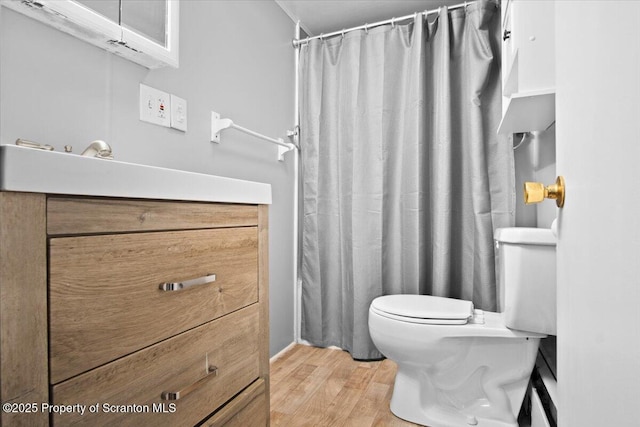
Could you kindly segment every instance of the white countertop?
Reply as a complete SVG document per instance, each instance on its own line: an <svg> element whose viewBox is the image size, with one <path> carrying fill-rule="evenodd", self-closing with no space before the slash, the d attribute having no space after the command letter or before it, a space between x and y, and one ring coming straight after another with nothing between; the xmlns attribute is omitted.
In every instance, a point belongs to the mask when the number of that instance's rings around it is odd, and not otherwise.
<svg viewBox="0 0 640 427"><path fill-rule="evenodd" d="M241 180L218 176L123 162L86 157L73 154L42 150L11 145L0 145L0 190L7 191L94 196L175 200L257 204L272 204L271 184Z"/></svg>

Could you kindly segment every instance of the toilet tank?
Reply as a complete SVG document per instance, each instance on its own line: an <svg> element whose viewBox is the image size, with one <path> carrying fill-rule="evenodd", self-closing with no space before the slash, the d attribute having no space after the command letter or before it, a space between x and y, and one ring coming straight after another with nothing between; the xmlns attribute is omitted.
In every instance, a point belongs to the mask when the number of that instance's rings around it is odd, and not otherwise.
<svg viewBox="0 0 640 427"><path fill-rule="evenodd" d="M494 236L497 250L497 282L498 311L503 313L506 326L511 329L557 335L556 258L556 238L550 229L517 227L496 229Z"/></svg>

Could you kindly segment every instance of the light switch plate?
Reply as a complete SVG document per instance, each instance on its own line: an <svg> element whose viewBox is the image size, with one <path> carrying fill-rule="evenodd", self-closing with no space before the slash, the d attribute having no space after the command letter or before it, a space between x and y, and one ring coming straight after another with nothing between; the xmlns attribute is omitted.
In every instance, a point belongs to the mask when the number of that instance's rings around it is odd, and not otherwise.
<svg viewBox="0 0 640 427"><path fill-rule="evenodd" d="M171 94L170 96L171 112L171 127L185 132L187 131L187 101L175 95Z"/></svg>
<svg viewBox="0 0 640 427"><path fill-rule="evenodd" d="M167 127L171 127L171 119L170 115L171 111L171 104L170 95L167 93L145 85L140 83L140 95L139 99L140 105L140 120L143 121Z"/></svg>

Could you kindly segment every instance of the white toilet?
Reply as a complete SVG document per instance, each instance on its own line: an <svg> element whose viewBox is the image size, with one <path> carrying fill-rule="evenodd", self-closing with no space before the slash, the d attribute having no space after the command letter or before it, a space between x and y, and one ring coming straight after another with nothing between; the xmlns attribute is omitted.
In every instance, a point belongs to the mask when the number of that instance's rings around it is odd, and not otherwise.
<svg viewBox="0 0 640 427"><path fill-rule="evenodd" d="M517 427L517 418L534 364L540 339L547 334L556 334L556 284L555 237L550 229L520 228L496 229L495 237L498 254L498 313L475 310L470 301L419 295L390 295L377 298L372 302L369 312L369 329L373 341L381 353L398 364L390 410L397 416L412 422L433 427L473 425L483 427Z"/></svg>

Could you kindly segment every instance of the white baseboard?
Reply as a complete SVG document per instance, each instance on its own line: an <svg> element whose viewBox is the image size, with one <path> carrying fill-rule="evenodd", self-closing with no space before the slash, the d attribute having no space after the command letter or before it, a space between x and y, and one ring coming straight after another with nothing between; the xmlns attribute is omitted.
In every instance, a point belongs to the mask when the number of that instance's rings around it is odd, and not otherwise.
<svg viewBox="0 0 640 427"><path fill-rule="evenodd" d="M283 349L270 358L270 363L272 363L284 355L296 345L298 345L298 344L307 346L314 347L314 345L305 340L300 339L298 342L293 342L288 345ZM328 346L330 347L326 347L326 349L333 350L344 350L339 347L335 346Z"/></svg>
<svg viewBox="0 0 640 427"><path fill-rule="evenodd" d="M290 350L298 343L295 342L293 342L291 343L283 349L270 358L270 363L274 363L273 362L281 357Z"/></svg>

